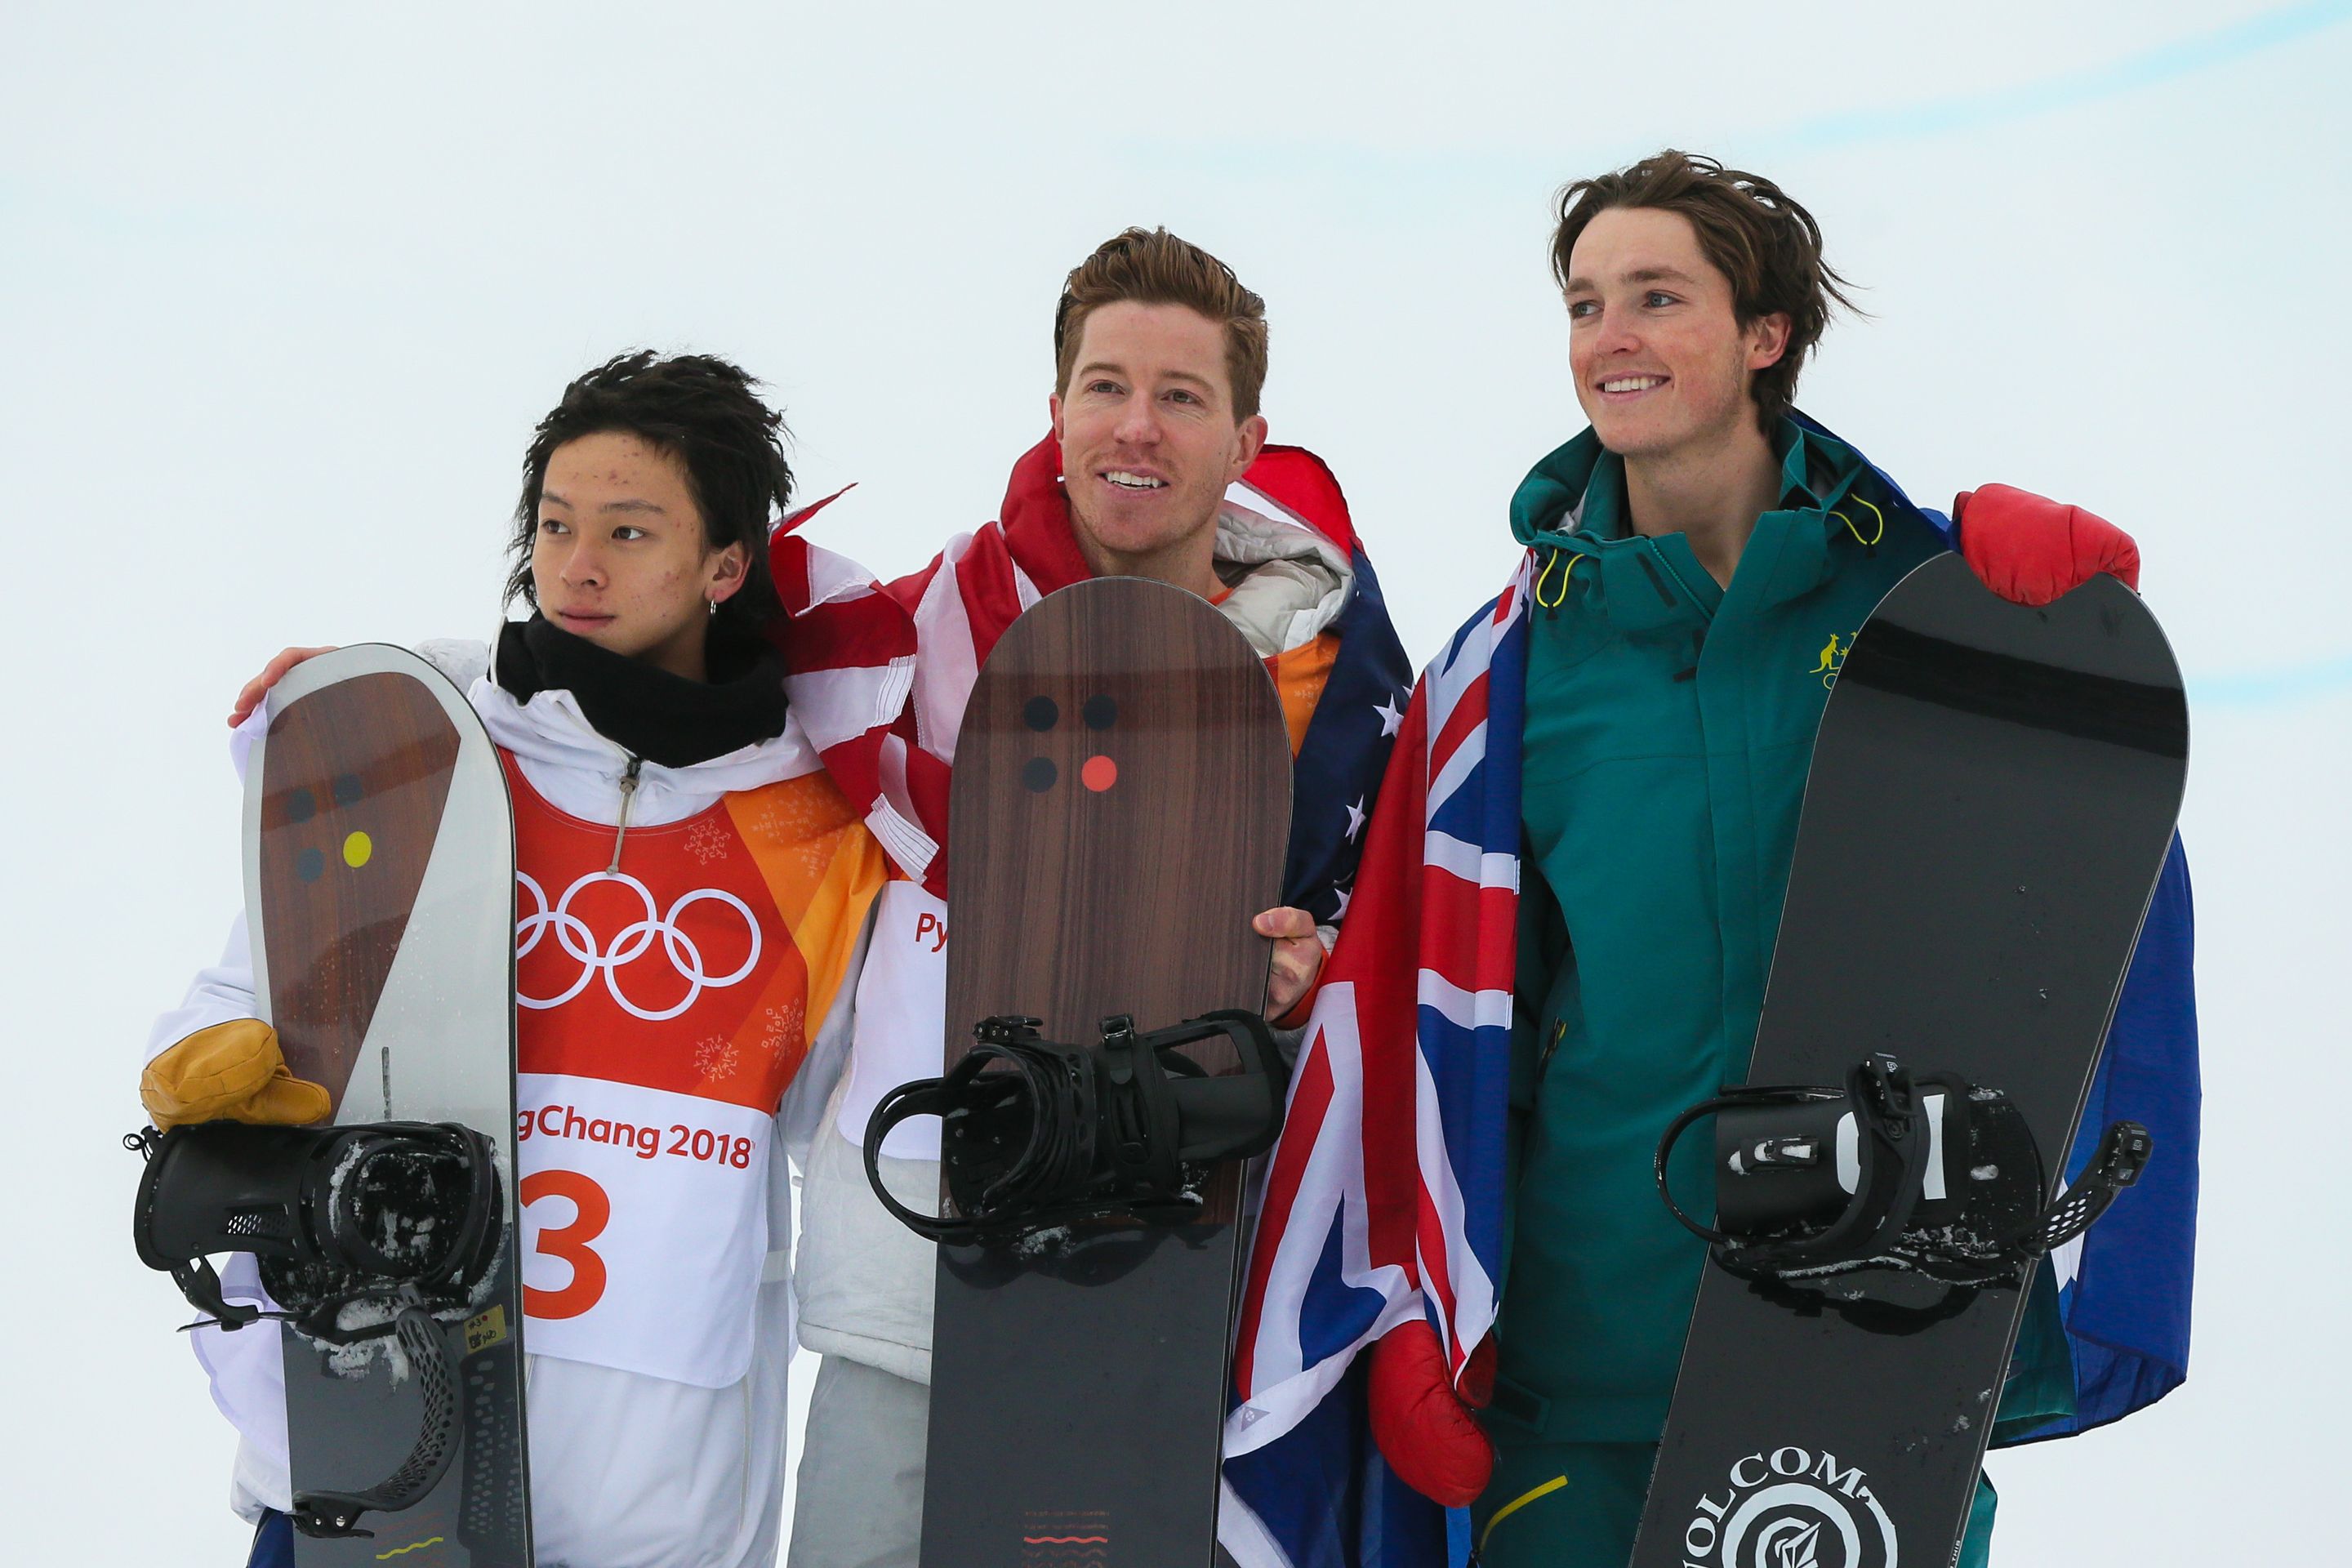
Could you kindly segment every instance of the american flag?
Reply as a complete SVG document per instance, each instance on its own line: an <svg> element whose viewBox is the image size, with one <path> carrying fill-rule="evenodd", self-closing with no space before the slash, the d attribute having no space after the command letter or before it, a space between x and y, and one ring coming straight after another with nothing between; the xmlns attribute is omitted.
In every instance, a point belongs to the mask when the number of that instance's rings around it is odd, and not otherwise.
<svg viewBox="0 0 2352 1568"><path fill-rule="evenodd" d="M1397 743L1369 831L1351 914L1327 967L1292 1081L1286 1128L1270 1164L1237 1334L1236 1405L1228 1419L1222 1542L1244 1568L1404 1568L1448 1561L1444 1512L1398 1482L1368 1441L1357 1352L1401 1322L1420 1315L1434 1325L1456 1378L1493 1323L1500 1264L1519 833L1519 765L1529 563L1513 581L1431 664L1397 721Z"/></svg>
<svg viewBox="0 0 2352 1568"><path fill-rule="evenodd" d="M854 563L807 542L796 531L840 496L829 497L782 520L771 541L771 569L788 615L773 634L785 658L792 709L848 798L866 805L866 822L901 873L945 897L949 785L959 725L981 666L1006 627L1041 596L1092 575L1072 533L1055 442L1045 438L1015 463L999 518L955 539L922 571L882 585ZM1343 909L1411 671L1339 484L1320 460L1302 448L1269 446L1228 493L1224 504L1318 533L1349 556L1354 585L1334 625L1340 647L1296 761L1293 823L1284 879L1285 900L1335 925Z"/></svg>

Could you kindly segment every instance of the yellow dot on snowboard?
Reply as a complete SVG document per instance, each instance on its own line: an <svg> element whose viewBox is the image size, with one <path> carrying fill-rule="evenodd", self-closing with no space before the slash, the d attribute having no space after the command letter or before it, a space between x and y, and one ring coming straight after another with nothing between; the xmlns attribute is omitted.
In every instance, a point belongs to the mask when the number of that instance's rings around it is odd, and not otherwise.
<svg viewBox="0 0 2352 1568"><path fill-rule="evenodd" d="M362 831L354 831L348 836L342 844L342 856L347 865L354 868L363 867L372 857L373 846L369 835Z"/></svg>

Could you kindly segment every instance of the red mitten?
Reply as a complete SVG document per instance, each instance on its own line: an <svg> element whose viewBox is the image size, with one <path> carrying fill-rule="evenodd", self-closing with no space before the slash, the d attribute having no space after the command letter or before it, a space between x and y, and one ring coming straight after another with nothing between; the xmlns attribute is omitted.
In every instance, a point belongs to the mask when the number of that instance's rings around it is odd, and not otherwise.
<svg viewBox="0 0 2352 1568"><path fill-rule="evenodd" d="M1958 495L1952 512L1964 558L1982 582L2001 597L2030 606L2048 604L2103 571L2137 590L2139 557L2130 535L2093 513L1998 483Z"/></svg>
<svg viewBox="0 0 2352 1568"><path fill-rule="evenodd" d="M1425 1319L1412 1319L1392 1330L1373 1345L1369 1384L1369 1412L1373 1436L1383 1457L1403 1481L1446 1508L1466 1508L1486 1488L1495 1463L1494 1449L1472 1414L1492 1394L1494 1338L1483 1340L1465 1367L1460 1394L1452 1386L1445 1356L1434 1330Z"/></svg>

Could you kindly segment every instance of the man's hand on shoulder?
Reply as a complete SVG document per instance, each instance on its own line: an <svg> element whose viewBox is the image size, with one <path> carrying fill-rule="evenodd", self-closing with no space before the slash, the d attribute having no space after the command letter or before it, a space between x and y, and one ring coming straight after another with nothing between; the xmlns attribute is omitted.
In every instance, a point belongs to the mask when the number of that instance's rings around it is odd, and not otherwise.
<svg viewBox="0 0 2352 1568"><path fill-rule="evenodd" d="M336 650L333 645L316 647L290 647L283 649L268 662L260 672L240 689L227 720L228 725L233 728L242 723L277 683L296 666L312 658Z"/></svg>
<svg viewBox="0 0 2352 1568"><path fill-rule="evenodd" d="M2137 546L2127 533L2095 514L2009 486L1997 484L1958 493L1952 509L1961 552L1980 581L2001 597L2027 605L2047 605L2099 573L2108 573L2137 591L2139 563Z"/></svg>

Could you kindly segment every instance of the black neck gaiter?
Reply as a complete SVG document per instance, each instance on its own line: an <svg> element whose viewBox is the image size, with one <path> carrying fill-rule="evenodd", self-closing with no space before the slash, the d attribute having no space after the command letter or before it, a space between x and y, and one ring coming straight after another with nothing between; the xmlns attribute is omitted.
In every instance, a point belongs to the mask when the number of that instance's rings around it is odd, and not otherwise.
<svg viewBox="0 0 2352 1568"><path fill-rule="evenodd" d="M709 650L709 680L694 681L600 647L534 615L529 621L506 624L494 654L497 683L521 702L546 689L569 690L595 731L627 751L665 767L685 767L776 736L784 727L786 710L782 661L762 640L715 633Z"/></svg>

